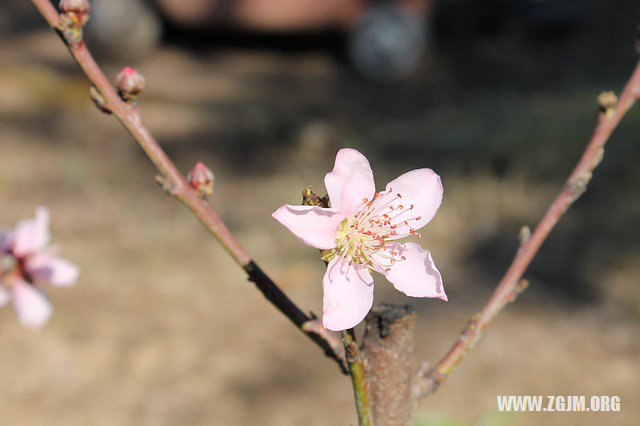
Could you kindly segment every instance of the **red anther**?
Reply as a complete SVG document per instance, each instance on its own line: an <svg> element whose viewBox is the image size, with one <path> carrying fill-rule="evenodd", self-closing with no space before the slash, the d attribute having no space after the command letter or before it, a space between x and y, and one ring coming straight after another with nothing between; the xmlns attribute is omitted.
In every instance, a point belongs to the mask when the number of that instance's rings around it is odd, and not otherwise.
<svg viewBox="0 0 640 426"><path fill-rule="evenodd" d="M394 230L391 230L390 233L391 235L395 235L398 233Z"/></svg>
<svg viewBox="0 0 640 426"><path fill-rule="evenodd" d="M401 256L401 257L402 260L406 260L406 257L405 256Z"/></svg>
<svg viewBox="0 0 640 426"><path fill-rule="evenodd" d="M414 219L418 221L422 219L421 216L419 216Z"/></svg>
<svg viewBox="0 0 640 426"><path fill-rule="evenodd" d="M386 272L390 271L390 268L386 268L385 271Z"/></svg>
<svg viewBox="0 0 640 426"><path fill-rule="evenodd" d="M395 224L393 225L391 225L390 228L392 229L396 229L397 227L397 225Z"/></svg>
<svg viewBox="0 0 640 426"><path fill-rule="evenodd" d="M399 193L396 195L400 198L402 198L402 195Z"/></svg>
<svg viewBox="0 0 640 426"><path fill-rule="evenodd" d="M421 234L419 233L417 233L417 238L420 239L421 238Z"/></svg>
<svg viewBox="0 0 640 426"><path fill-rule="evenodd" d="M402 209L404 208L402 204L398 205L396 208L403 210Z"/></svg>
<svg viewBox="0 0 640 426"><path fill-rule="evenodd" d="M414 208L414 206L412 203L409 208L410 210Z"/></svg>
<svg viewBox="0 0 640 426"><path fill-rule="evenodd" d="M391 260L391 265L395 264L396 261L393 257Z"/></svg>
<svg viewBox="0 0 640 426"><path fill-rule="evenodd" d="M368 198L363 198L362 202L365 203L369 202L368 201Z"/></svg>
<svg viewBox="0 0 640 426"><path fill-rule="evenodd" d="M399 254L397 252L393 251L390 253L394 256L397 256Z"/></svg>

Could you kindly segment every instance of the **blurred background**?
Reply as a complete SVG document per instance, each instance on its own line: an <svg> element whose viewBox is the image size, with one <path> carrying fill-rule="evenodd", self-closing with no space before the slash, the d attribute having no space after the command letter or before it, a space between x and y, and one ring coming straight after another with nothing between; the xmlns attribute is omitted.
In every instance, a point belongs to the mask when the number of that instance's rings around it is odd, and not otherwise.
<svg viewBox="0 0 640 426"><path fill-rule="evenodd" d="M438 361L474 311L484 303L516 251L519 227L535 225L573 167L592 132L601 90L621 90L639 57L635 51L640 5L636 0L453 0L378 2L188 1L124 2L95 0L87 37L101 65L112 79L124 64L138 68L148 83L139 101L146 124L184 173L202 160L218 177L212 202L255 259L301 307L321 313L322 261L269 216L282 203L298 203L305 186L324 192L323 179L340 147L355 147L370 158L378 186L415 167L431 167L441 175L445 189L444 205L423 233L422 244L431 251L443 275L450 302L408 299L377 278L376 302L410 303L419 311L416 352L419 360ZM56 312L47 327L37 334L21 329L10 306L0 310L0 412L6 425L341 425L356 424L350 382L247 282L244 274L186 210L156 187L153 167L114 118L98 113L89 100L87 80L28 0L4 0L0 7L0 225L9 228L43 204L51 209L53 234L61 255L81 265L83 272L75 288L49 290ZM640 108L634 108L614 134L588 191L561 221L525 275L532 283L516 304L508 307L438 393L420 403L418 425L632 425L639 419L640 333L640 245L638 241ZM496 395L619 395L621 413L497 413Z"/></svg>

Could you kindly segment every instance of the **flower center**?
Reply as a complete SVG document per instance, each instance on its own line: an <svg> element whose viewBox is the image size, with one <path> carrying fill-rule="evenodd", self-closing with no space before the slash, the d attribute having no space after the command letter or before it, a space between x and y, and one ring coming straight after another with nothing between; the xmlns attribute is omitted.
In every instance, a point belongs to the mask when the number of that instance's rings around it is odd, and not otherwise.
<svg viewBox="0 0 640 426"><path fill-rule="evenodd" d="M366 266L378 272L386 272L398 261L406 260L405 256L395 251L388 249L387 242L412 235L420 236L410 224L421 219L420 215L413 218L410 213L413 209L413 205L405 206L401 203L402 195L389 188L389 190L376 193L372 200L365 199L352 215L348 217L339 225L336 236L336 248L327 252L323 258L328 261L337 256L344 258L350 264L354 263Z"/></svg>

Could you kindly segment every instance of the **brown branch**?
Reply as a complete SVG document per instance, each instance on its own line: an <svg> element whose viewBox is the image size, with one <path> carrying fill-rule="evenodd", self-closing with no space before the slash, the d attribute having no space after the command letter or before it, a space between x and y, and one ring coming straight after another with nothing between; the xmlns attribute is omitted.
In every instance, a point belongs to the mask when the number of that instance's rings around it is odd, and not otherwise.
<svg viewBox="0 0 640 426"><path fill-rule="evenodd" d="M410 426L413 422L413 416L415 408L415 400L412 396L414 349L414 330L417 316L414 310L409 306L400 307L393 305L383 304L373 308L367 317L363 348L363 352L367 363L367 379L369 383L372 414L375 426Z"/></svg>
<svg viewBox="0 0 640 426"><path fill-rule="evenodd" d="M524 272L555 225L571 205L585 190L595 168L602 159L606 142L623 117L640 95L640 64L639 62L615 105L607 99L608 105L603 105L599 117L599 122L581 158L567 180L563 188L553 201L531 235L525 235L514 259L484 307L473 316L447 354L432 369L419 373L418 384L416 392L418 397L424 397L436 390L479 339L483 331L508 302L513 301L526 287L526 282L520 280Z"/></svg>
<svg viewBox="0 0 640 426"><path fill-rule="evenodd" d="M48 0L31 0L48 23L64 41L73 57L96 88L92 91L92 97L102 111L113 113L140 146L163 176L162 180L165 188L175 198L188 207L233 258L247 273L249 278L271 303L304 333L324 350L325 354L337 362L342 371L346 373L344 358L332 349L336 346L336 342L328 339L338 339L332 334L319 334L304 329L304 324L315 319L310 317L297 307L255 263L247 252L233 236L213 207L199 196L198 192L189 186L185 179L142 122L139 112L135 106L122 100L90 53L82 39L82 29L70 27L68 22L62 18Z"/></svg>

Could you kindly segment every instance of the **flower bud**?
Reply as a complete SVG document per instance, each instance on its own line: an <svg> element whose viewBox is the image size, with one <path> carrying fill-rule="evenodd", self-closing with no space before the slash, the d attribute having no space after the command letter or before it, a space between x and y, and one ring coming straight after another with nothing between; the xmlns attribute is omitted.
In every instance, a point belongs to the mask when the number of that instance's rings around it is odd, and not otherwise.
<svg viewBox="0 0 640 426"><path fill-rule="evenodd" d="M204 198L205 197L213 193L213 187L215 179L214 175L202 162L198 162L189 173L187 177L187 180L190 185L199 192L200 196Z"/></svg>
<svg viewBox="0 0 640 426"><path fill-rule="evenodd" d="M121 98L126 101L133 100L137 94L141 92L144 87L145 81L143 76L138 71L133 68L125 66L116 77L116 87Z"/></svg>
<svg viewBox="0 0 640 426"><path fill-rule="evenodd" d="M59 11L63 14L66 19L67 17L72 25L80 27L85 25L89 18L90 5L88 0L61 0L58 7Z"/></svg>

